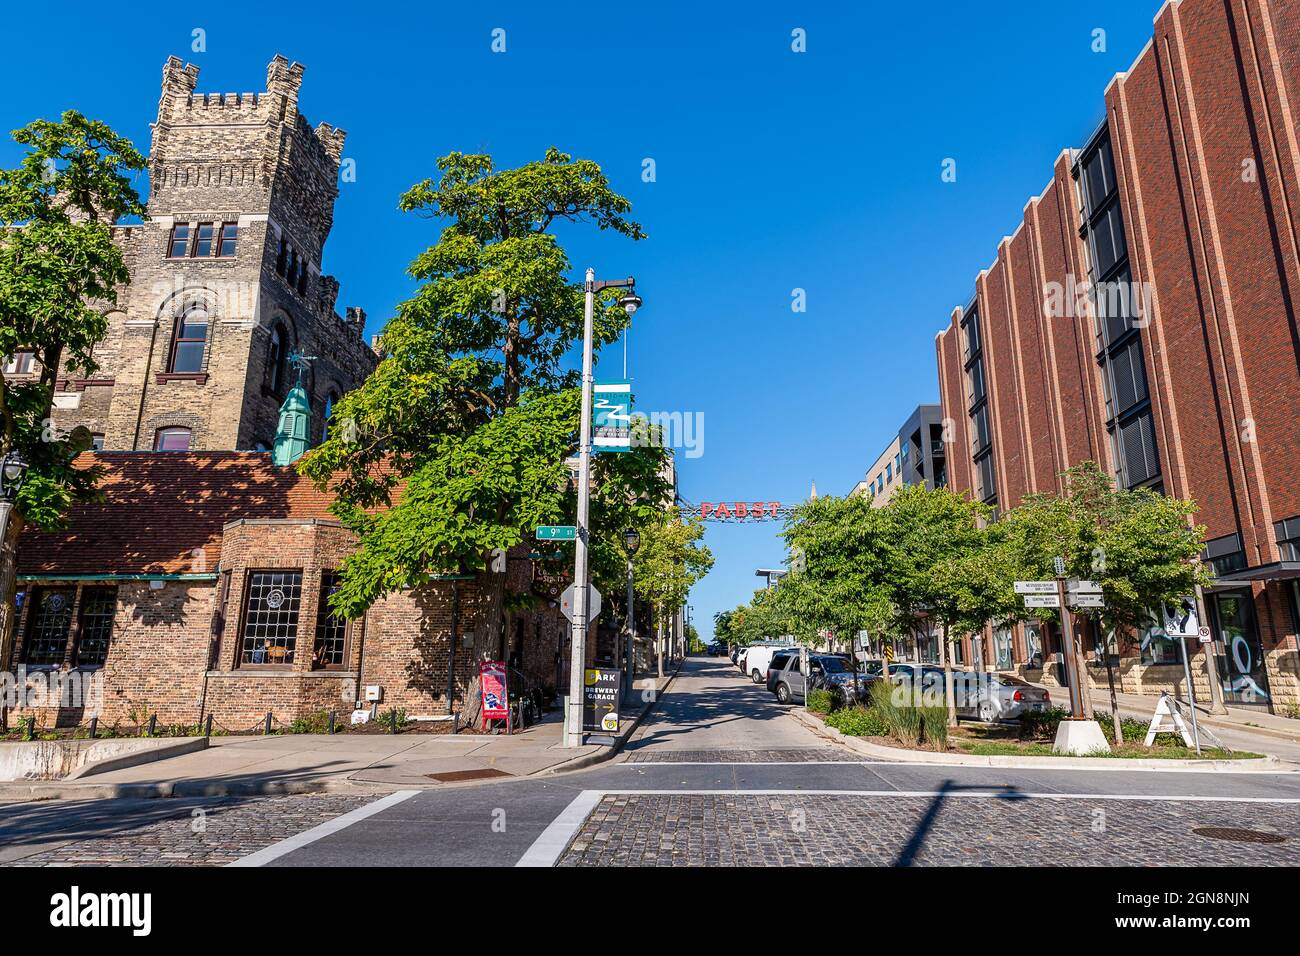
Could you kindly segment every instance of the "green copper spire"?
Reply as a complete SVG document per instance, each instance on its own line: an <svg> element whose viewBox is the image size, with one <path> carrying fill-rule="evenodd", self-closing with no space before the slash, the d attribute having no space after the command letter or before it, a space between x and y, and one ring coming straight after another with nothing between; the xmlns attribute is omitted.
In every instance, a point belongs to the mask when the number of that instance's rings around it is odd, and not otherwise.
<svg viewBox="0 0 1300 956"><path fill-rule="evenodd" d="M277 432L272 451L272 463L276 466L289 466L299 459L310 446L310 405L307 393L302 383L302 374L310 358L295 351L288 359L298 372L298 380L289 392L280 410Z"/></svg>

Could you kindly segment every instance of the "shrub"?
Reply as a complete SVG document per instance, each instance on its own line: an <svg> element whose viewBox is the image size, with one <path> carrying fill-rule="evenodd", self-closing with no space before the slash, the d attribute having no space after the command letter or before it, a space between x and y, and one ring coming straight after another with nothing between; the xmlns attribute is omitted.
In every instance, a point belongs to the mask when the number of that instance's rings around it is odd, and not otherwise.
<svg viewBox="0 0 1300 956"><path fill-rule="evenodd" d="M1020 739L1029 740L1037 740L1054 739L1060 722L1069 716L1068 711L1063 708L1053 708L1046 711L1036 712L1032 711L1024 713L1020 718L1019 733Z"/></svg>
<svg viewBox="0 0 1300 956"><path fill-rule="evenodd" d="M289 732L293 734L324 734L328 732L329 715L327 711L321 710L304 717L295 719L291 724Z"/></svg>
<svg viewBox="0 0 1300 956"><path fill-rule="evenodd" d="M832 712L825 719L826 724L848 736L887 736L890 728L882 720L879 715L870 710L857 707L849 707Z"/></svg>
<svg viewBox="0 0 1300 956"><path fill-rule="evenodd" d="M810 690L807 695L807 707L810 711L821 714L829 714L836 709L836 697L830 690Z"/></svg>

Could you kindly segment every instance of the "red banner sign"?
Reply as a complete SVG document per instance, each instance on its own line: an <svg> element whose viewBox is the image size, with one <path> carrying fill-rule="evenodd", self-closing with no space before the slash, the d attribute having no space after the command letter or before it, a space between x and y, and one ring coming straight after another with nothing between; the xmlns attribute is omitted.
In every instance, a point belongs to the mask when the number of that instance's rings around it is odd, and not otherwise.
<svg viewBox="0 0 1300 956"><path fill-rule="evenodd" d="M507 672L506 663L502 661L485 661L480 663L480 685L483 720L505 720L508 716Z"/></svg>
<svg viewBox="0 0 1300 956"><path fill-rule="evenodd" d="M740 519L769 520L779 518L781 503L775 502L744 502L722 503L702 502L700 506L700 517L704 519Z"/></svg>

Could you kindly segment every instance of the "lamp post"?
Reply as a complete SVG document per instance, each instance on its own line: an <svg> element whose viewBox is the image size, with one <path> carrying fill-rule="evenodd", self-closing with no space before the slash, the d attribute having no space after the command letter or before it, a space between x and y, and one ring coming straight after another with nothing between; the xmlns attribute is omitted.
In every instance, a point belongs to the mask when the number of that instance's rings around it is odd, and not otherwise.
<svg viewBox="0 0 1300 956"><path fill-rule="evenodd" d="M575 554L575 590L572 632L567 730L565 746L578 747L583 745L583 705L586 637L588 628L589 596L588 568L592 398L593 384L593 350L595 294L606 288L623 288L628 290L618 302L631 315L641 306L642 300L635 292L635 279L631 277L624 280L596 280L593 269L587 268L585 278L582 390L579 444L579 464Z"/></svg>
<svg viewBox="0 0 1300 956"><path fill-rule="evenodd" d="M0 584L7 585L11 583L10 578L16 574L16 556L6 561L8 530L11 514L29 466L25 459L15 451L11 451L0 465L0 570ZM8 667L10 633L16 628L16 606L7 617L4 628L0 633L0 667ZM7 728L7 703L0 696L0 728ZM9 594L9 586L0 586L0 594Z"/></svg>
<svg viewBox="0 0 1300 956"><path fill-rule="evenodd" d="M625 698L629 699L633 689L635 670L634 566L634 554L638 550L640 541L639 533L633 529L626 529L623 534L626 554L626 609Z"/></svg>

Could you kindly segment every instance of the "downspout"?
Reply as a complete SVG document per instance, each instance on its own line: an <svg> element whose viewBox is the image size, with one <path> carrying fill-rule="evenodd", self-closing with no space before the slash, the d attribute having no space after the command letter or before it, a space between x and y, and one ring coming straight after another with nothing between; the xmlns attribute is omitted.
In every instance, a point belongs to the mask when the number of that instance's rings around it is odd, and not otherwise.
<svg viewBox="0 0 1300 956"><path fill-rule="evenodd" d="M455 658L458 639L459 611L459 581L452 580L451 618L451 628L448 658L447 691L447 713L453 720L453 733L458 733L458 722L455 717L454 702L455 680Z"/></svg>
<svg viewBox="0 0 1300 956"><path fill-rule="evenodd" d="M354 690L352 706L355 710L358 700L363 696L362 691L364 685L363 674L364 646L368 630L369 607L367 607L361 620L361 637L357 652L357 684Z"/></svg>

